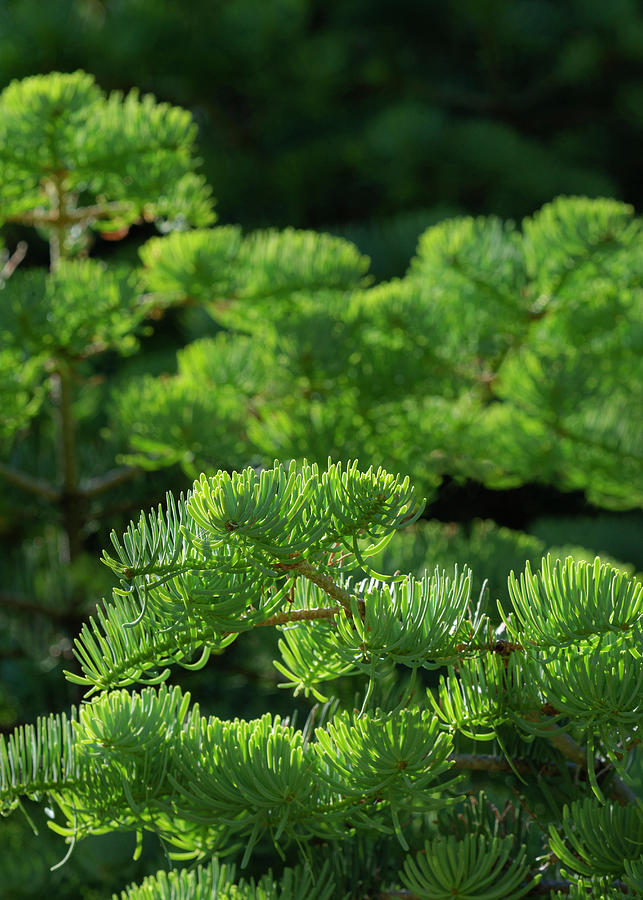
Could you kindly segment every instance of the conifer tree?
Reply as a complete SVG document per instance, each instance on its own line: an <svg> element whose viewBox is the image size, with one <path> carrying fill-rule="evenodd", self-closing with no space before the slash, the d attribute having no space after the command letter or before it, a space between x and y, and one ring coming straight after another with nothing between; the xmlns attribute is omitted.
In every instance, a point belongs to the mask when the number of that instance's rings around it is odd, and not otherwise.
<svg viewBox="0 0 643 900"><path fill-rule="evenodd" d="M1 318L3 393L29 399L2 423L5 441L27 426L46 400L53 407L59 447L58 470L49 482L3 464L0 474L11 483L60 507L71 558L81 551L84 502L133 473L121 471L102 473L89 484L80 483L75 402L78 385L93 375L89 364L99 353L132 353L143 321L158 308L159 304L143 297L135 272L108 270L99 262L85 258L93 232L117 235L143 219L169 227L209 224L213 219L209 190L194 170L193 145L196 131L187 112L136 94L105 96L89 75L82 72L31 77L11 84L2 94L0 105L0 222L34 227L49 242L50 274L40 270L17 271L4 286Z"/></svg>
<svg viewBox="0 0 643 900"><path fill-rule="evenodd" d="M145 296L137 269L124 263L109 266L88 256L96 235L120 239L135 222L153 222L163 231L214 222L210 191L196 171L198 161L194 155L195 126L189 113L137 93L105 95L86 72L31 77L11 84L0 96L0 222L11 236L26 236L6 253L0 276L0 393L3 408L0 425L0 468L4 582L0 590L2 621L1 658L17 659L18 672L1 675L22 684L15 702L0 684L5 729L19 713L16 702L38 709L52 702L38 687L38 673L70 656L70 638L84 615L108 584L85 549L112 507L124 502L140 470L116 462L118 447L103 438L106 373L119 373L120 360L136 351L152 317L159 318L165 304ZM44 240L48 252L49 270L32 265Z"/></svg>

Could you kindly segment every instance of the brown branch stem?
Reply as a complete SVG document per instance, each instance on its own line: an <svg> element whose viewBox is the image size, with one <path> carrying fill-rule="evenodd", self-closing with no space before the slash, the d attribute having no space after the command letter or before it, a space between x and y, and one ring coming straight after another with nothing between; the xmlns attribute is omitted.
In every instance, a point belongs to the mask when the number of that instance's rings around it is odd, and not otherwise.
<svg viewBox="0 0 643 900"><path fill-rule="evenodd" d="M138 467L131 467L125 466L112 469L101 475L82 482L79 491L86 498L96 496L118 485L126 482L140 474L142 470Z"/></svg>
<svg viewBox="0 0 643 900"><path fill-rule="evenodd" d="M60 496L64 527L68 539L69 559L75 558L81 552L81 532L83 521L83 498L79 488L79 474L76 444L76 426L73 409L73 396L72 373L68 363L63 360L56 360L52 378L52 394L57 406L60 461L62 480L62 490Z"/></svg>
<svg viewBox="0 0 643 900"><path fill-rule="evenodd" d="M33 613L47 617L50 619L64 619L68 613L62 611L43 607L36 603L25 598L24 595L14 592L0 592L0 605L11 610Z"/></svg>
<svg viewBox="0 0 643 900"><path fill-rule="evenodd" d="M527 897L536 896L550 896L553 891L564 893L569 893L572 887L572 883L565 880L542 880L532 887L525 896ZM404 889L392 889L381 891L377 894L375 900L419 900L419 897L411 891ZM613 886L621 889L625 888L625 883L618 881L613 884ZM363 900L368 900L368 898L363 898Z"/></svg>
<svg viewBox="0 0 643 900"><path fill-rule="evenodd" d="M521 773L532 773L535 767L542 773L554 773L559 772L559 767L554 764L548 763L538 765L529 760L521 759L512 759L511 764L506 758L489 754L463 754L454 754L448 758L453 762L453 769L464 769L474 771L498 772L503 771L517 771ZM566 764L568 768L575 769L578 765L570 761Z"/></svg>
<svg viewBox="0 0 643 900"><path fill-rule="evenodd" d="M0 271L0 281L6 280L11 276L25 257L28 247L27 243L24 241L20 241L17 245L15 250L7 260Z"/></svg>
<svg viewBox="0 0 643 900"><path fill-rule="evenodd" d="M584 770L587 766L587 760L585 751L573 738L553 723L541 718L537 713L524 717L529 720L538 722L544 737L568 759ZM620 805L627 806L638 803L637 798L633 790L626 785L618 776L614 775L610 783L608 795Z"/></svg>
<svg viewBox="0 0 643 900"><path fill-rule="evenodd" d="M59 172L54 174L46 185L46 191L50 200L51 208L47 215L47 221L40 221L24 222L24 224L31 224L36 226L49 224L51 229L49 234L50 256L50 272L54 273L58 268L61 260L65 255L65 249L66 223L62 221L66 213L66 197L63 184L64 180L64 173Z"/></svg>
<svg viewBox="0 0 643 900"><path fill-rule="evenodd" d="M344 607L340 606L332 608L318 608L298 610L276 614L267 619L262 622L257 623L256 627L267 627L280 625L300 621L312 621L332 618L337 615L345 612ZM232 633L235 629L228 629L228 633Z"/></svg>
<svg viewBox="0 0 643 900"><path fill-rule="evenodd" d="M339 586L328 576L317 569L306 560L301 560L290 564L278 564L274 567L278 570L290 571L297 574L300 574L318 586L325 593L331 598L339 602L346 612L351 615L351 601L352 595L347 591Z"/></svg>
<svg viewBox="0 0 643 900"><path fill-rule="evenodd" d="M537 722L542 729L546 734L547 740L566 758L582 768L586 765L586 754L579 744L569 735L553 723L545 720L537 712L528 714L524 717L529 721Z"/></svg>
<svg viewBox="0 0 643 900"><path fill-rule="evenodd" d="M57 502L60 498L60 493L52 484L45 480L36 478L0 462L0 477L30 493L52 502Z"/></svg>
<svg viewBox="0 0 643 900"><path fill-rule="evenodd" d="M97 219L106 218L126 212L132 207L128 204L121 202L112 202L83 207L64 210L59 210L56 206L49 210L43 209L37 209L9 217L6 221L39 227L46 227L59 226L66 227L73 224L85 224Z"/></svg>

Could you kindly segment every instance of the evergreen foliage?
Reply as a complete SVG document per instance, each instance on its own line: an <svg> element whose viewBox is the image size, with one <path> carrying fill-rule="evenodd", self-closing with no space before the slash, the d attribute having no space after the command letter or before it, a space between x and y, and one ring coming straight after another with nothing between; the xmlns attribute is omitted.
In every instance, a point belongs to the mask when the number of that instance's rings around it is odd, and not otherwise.
<svg viewBox="0 0 643 900"><path fill-rule="evenodd" d="M277 883L270 872L258 881L242 879L238 884L234 882L234 867L219 865L215 859L207 868L199 867L193 872L180 871L159 872L158 876L146 878L141 885L131 887L113 900L237 900L242 897L251 900L333 900L334 882L320 880L314 885L308 871L298 872L291 869L285 869Z"/></svg>
<svg viewBox="0 0 643 900"><path fill-rule="evenodd" d="M364 285L365 261L345 241L293 231L255 234L240 240L221 263L217 232L174 233L169 240L170 255L160 254L163 239L156 238L141 250L146 283L162 302L200 299L222 327L252 337L256 371L250 419L239 407L236 426L223 402L221 443L245 421L249 458L267 463L276 450L283 458L354 458L411 472L426 491L446 475L473 478L498 489L536 480L566 490L584 490L591 501L604 507L635 508L641 505L643 436L637 412L641 404L641 227L631 208L616 201L561 197L524 222L522 231L493 217L452 219L426 230L406 277L373 286ZM113 401L138 453L129 458L148 466L153 458L187 461L190 474L222 464L211 441L165 423L182 421L190 383L195 398L234 382L233 337L229 345L201 343L199 358L166 386L165 416L136 416L135 387ZM231 364L215 373L206 356L223 355ZM157 396L147 382L139 389Z"/></svg>
<svg viewBox="0 0 643 900"><path fill-rule="evenodd" d="M28 249L24 241L2 259L0 322L0 393L3 403L0 474L6 487L0 502L0 520L7 551L3 561L7 576L0 597L4 624L0 653L11 658L18 646L33 663L24 667L32 681L41 667L54 668L69 651L71 635L86 608L92 609L106 581L84 549L124 485L137 479L137 468L115 465L115 447L101 439L105 374L118 358L137 352L151 320L162 315L166 304L145 294L140 275L131 265L109 266L87 256L95 234L120 238L135 222L154 222L163 230L213 223L212 201L193 154L196 129L189 112L132 92L105 95L88 73L76 72L35 76L9 84L0 97L0 225L33 229L49 245L50 271L20 265Z"/></svg>
<svg viewBox="0 0 643 900"><path fill-rule="evenodd" d="M368 259L345 238L292 229L244 233L236 226L213 227L212 200L193 156L195 128L189 113L134 92L106 96L86 73L40 75L10 84L0 98L0 221L35 229L50 245L50 272L20 267L25 248L4 255L0 278L0 397L3 401L0 524L10 545L0 650L10 658L19 644L45 669L68 661L66 694L48 706L72 708L15 728L17 698L28 697L19 662L2 668L10 688L0 687L0 810L4 815L47 797L51 829L70 844L135 830L139 857L144 831L154 834L177 862L193 859L206 867L152 876L120 898L385 898L406 889L419 898L520 896L549 889L623 895L624 886L640 891L641 584L632 574L632 554L612 565L577 547L572 558L544 557L551 543L481 524L453 547L446 528L417 521L423 507L409 478L388 473L409 470L424 494L449 475L503 487L534 481L578 491L605 507L635 509L642 499L640 222L628 205L612 200L560 196L518 227L493 217L451 219L426 229L405 277L373 285ZM176 666L228 687L221 665L237 646L275 657L273 678L311 712L307 721L276 711L246 718L229 700L213 715L169 680ZM179 352L176 372L132 378L123 360L139 350L154 321L169 313L180 329L195 315L208 333ZM115 530L100 575L85 551L101 527L148 503L143 475L178 465L194 483L186 494L172 471L166 501ZM117 239L141 222L155 222L161 233L140 248L140 264L107 265L88 256L96 233ZM516 801L499 813L509 790Z"/></svg>
<svg viewBox="0 0 643 900"><path fill-rule="evenodd" d="M554 559L572 558L576 561L592 562L597 555L613 567L641 580L641 572L637 569L635 545L637 518L629 513L622 522L614 516L594 519L579 518L564 520L559 528L555 520L537 522L538 536L498 526L491 520L475 520L465 525L422 519L409 528L393 536L392 540L372 564L379 571L401 570L421 577L426 569L436 565L448 571L457 564L470 566L472 572L471 596L478 597L482 594L485 605L493 621L497 624L494 603L507 595L507 584L510 572L524 569L527 562L537 569L542 558L549 555ZM576 536L579 546L563 542L570 534ZM611 556L608 550L621 550L621 558ZM635 563L623 561L634 559Z"/></svg>
<svg viewBox="0 0 643 900"><path fill-rule="evenodd" d="M116 92L106 97L89 74L79 72L71 74L53 73L12 82L3 92L0 122L3 167L0 194L3 221L29 224L52 230L56 237L55 252L63 253L84 237L88 225L109 232L128 226L140 217L206 224L213 218L203 178L195 174L192 150L196 130L187 111L157 103L150 95L141 98L135 90L124 96Z"/></svg>
<svg viewBox="0 0 643 900"><path fill-rule="evenodd" d="M313 875L316 844L341 851L346 842L386 835L405 851L396 876L379 885L384 898L404 884L418 898L526 896L545 876L581 886L588 877L604 890L634 883L643 845L641 799L629 784L628 769L637 757L642 714L641 633L643 586L605 564L543 559L540 570L509 578L509 607L499 604L500 626L494 629L480 603L472 603L469 572L354 581L350 576L422 510L407 479L335 463L323 471L309 464L200 477L187 496L133 522L105 559L122 583L75 642L83 674L67 676L89 689L80 708L24 726L0 743L0 796L5 814L26 797L48 796L58 810L50 825L73 846L87 835L125 829L157 833L177 859L235 856L245 869L261 841L269 840L281 855L300 855L299 869L279 881L239 882L230 897L332 896L329 878ZM281 669L296 692L352 674L362 686L362 709L329 706L317 725L312 716L302 729L269 713L252 721L205 716L178 687L165 687L172 666L199 667L243 633L259 627L274 627L283 633ZM495 817L464 812L474 770L505 772L547 800L543 817L524 800L525 820L515 833L499 834ZM228 897L227 875L215 867L146 881L130 895L202 897L206 889ZM436 689L422 687L421 672L447 667ZM479 754L477 741L496 741L501 755ZM352 884L338 882L333 896L356 896ZM537 831L536 849L523 839L530 829ZM143 682L151 685L131 692L125 688Z"/></svg>

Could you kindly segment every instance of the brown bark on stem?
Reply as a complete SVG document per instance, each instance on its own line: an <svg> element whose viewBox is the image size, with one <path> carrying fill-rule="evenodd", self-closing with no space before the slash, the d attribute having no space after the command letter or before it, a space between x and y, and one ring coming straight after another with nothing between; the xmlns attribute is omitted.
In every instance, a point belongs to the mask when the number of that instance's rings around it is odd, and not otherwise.
<svg viewBox="0 0 643 900"><path fill-rule="evenodd" d="M69 560L74 559L82 550L81 532L84 519L84 498L79 488L79 480L76 445L76 430L73 412L73 395L72 374L67 362L58 359L52 378L54 399L57 403L60 463L62 476L62 487L60 498L64 529L67 537Z"/></svg>

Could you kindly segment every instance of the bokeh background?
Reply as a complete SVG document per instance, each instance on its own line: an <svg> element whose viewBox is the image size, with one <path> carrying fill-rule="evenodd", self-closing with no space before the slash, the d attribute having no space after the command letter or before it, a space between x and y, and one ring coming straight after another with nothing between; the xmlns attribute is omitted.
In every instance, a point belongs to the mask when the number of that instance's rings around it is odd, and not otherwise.
<svg viewBox="0 0 643 900"><path fill-rule="evenodd" d="M199 126L199 143L205 173L218 199L219 220L251 227L284 225L348 231L373 257L376 271L387 275L406 266L418 232L433 218L459 211L521 218L561 193L609 196L641 204L640 152L643 129L643 10L636 0L457 0L447 3L417 0L271 0L24 0L7 0L0 6L0 86L28 75L81 68L94 74L104 90L137 88L192 111Z"/></svg>

